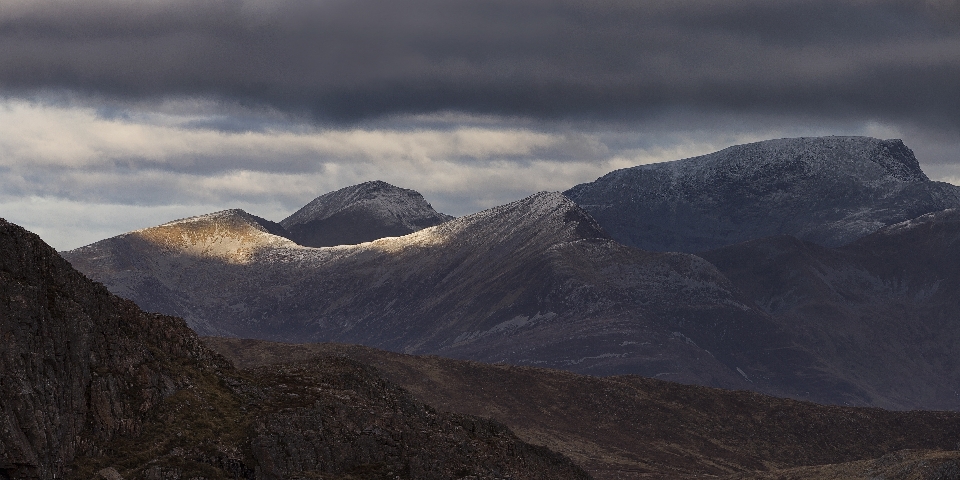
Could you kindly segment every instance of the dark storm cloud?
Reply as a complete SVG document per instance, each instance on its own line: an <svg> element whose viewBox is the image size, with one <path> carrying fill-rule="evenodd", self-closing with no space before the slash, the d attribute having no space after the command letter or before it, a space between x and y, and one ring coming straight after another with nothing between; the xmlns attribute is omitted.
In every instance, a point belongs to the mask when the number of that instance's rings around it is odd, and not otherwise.
<svg viewBox="0 0 960 480"><path fill-rule="evenodd" d="M11 94L61 88L125 99L183 96L203 96L309 114L321 119L348 121L385 115L446 111L547 118L632 118L671 109L856 117L960 129L960 16L956 1L654 1L422 0L237 1L223 0L136 2L97 0L66 2L41 0L5 6L0 15L0 88Z"/></svg>

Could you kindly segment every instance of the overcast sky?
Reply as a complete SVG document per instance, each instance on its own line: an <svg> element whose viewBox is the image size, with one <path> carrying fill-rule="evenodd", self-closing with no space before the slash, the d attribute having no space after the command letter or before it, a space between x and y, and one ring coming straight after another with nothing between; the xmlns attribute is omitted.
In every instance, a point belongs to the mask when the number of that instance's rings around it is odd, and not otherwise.
<svg viewBox="0 0 960 480"><path fill-rule="evenodd" d="M34 231L60 250L178 218L238 207L277 222L320 194L374 178L419 191L440 211L459 216L543 190L564 190L618 168L708 153L735 144L772 138L819 135L861 135L904 139L931 178L960 184L960 1L782 0L623 0L1 0L0 5L0 216Z"/></svg>

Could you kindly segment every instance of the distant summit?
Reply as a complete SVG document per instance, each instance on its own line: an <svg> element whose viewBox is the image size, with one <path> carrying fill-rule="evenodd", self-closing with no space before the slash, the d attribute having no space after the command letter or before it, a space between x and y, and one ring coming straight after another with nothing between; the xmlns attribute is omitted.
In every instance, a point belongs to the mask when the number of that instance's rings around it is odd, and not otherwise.
<svg viewBox="0 0 960 480"><path fill-rule="evenodd" d="M886 226L938 210L960 206L960 187L927 179L911 150L899 140L881 140L864 137L820 137L772 140L731 147L712 154L675 161L640 166L614 171L593 182L579 185L564 193L594 217L612 237L623 243L649 250L697 252L762 237L785 234L827 246L843 245Z"/></svg>
<svg viewBox="0 0 960 480"><path fill-rule="evenodd" d="M288 237L303 246L316 247L357 244L387 237L401 236L445 222L453 217L439 213L416 191L397 187L382 181L370 181L328 193L317 198L279 223L289 232Z"/></svg>

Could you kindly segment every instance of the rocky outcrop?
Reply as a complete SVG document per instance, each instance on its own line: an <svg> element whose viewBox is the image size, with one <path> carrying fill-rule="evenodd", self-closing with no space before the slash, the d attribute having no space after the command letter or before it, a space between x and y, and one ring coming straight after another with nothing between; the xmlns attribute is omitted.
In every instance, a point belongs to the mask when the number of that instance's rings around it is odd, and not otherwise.
<svg viewBox="0 0 960 480"><path fill-rule="evenodd" d="M429 227L437 225L453 218L435 211L417 191L397 187L381 181L370 181L325 194L315 199L279 223L289 232L287 237L304 246L317 247L358 244L386 237L402 236Z"/></svg>
<svg viewBox="0 0 960 480"><path fill-rule="evenodd" d="M143 313L133 302L115 297L103 287L86 279L36 236L0 219L0 318L0 388L0 408L3 414L0 429L0 471L8 478L62 478L75 457L103 454L103 447L115 438L139 435L150 410L189 382L167 359L172 357L204 371L215 371L229 364L203 346L181 320L160 315Z"/></svg>
<svg viewBox="0 0 960 480"><path fill-rule="evenodd" d="M488 420L433 411L360 364L337 358L323 358L296 365L270 366L251 372L238 372L224 359L205 347L181 319L143 312L131 302L111 295L104 287L85 278L34 235L0 219L0 381L0 473L3 478L238 478L261 479L309 477L314 478L447 478L472 475L476 478L589 478L581 469L554 452L520 442L507 428Z"/></svg>
<svg viewBox="0 0 960 480"><path fill-rule="evenodd" d="M619 242L652 251L699 252L762 237L785 234L826 246L842 245L889 225L927 213L960 206L960 187L929 180L921 170L913 152L899 140L880 140L863 137L822 137L772 140L730 147L712 154L676 161L637 166L612 172L593 182L578 185L565 193L594 217Z"/></svg>

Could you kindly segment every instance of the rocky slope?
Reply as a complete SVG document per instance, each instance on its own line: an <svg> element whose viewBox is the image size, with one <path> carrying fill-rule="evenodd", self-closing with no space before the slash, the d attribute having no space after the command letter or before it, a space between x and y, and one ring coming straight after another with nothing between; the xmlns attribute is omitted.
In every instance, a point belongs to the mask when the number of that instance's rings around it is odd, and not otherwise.
<svg viewBox="0 0 960 480"><path fill-rule="evenodd" d="M238 215L229 212L172 223L110 239L63 254L81 271L147 308L183 315L200 333L289 341L333 341L357 343L403 352L428 353L483 361L544 366L598 374L632 373L685 382L761 391L838 403L865 404L869 397L825 369L816 358L794 344L763 312L750 306L714 267L698 257L684 254L651 254L612 242L591 217L561 194L545 193L403 236L352 246L313 249L299 246L250 226L237 227Z"/></svg>
<svg viewBox="0 0 960 480"><path fill-rule="evenodd" d="M213 373L229 364L202 346L182 321L159 315L142 313L132 302L114 297L103 287L87 280L34 235L0 219L0 320L0 407L3 421L0 425L0 472L4 478L62 478L73 460L82 455L102 455L104 446L116 438L137 435L148 421L144 412L153 409L166 398L190 383L166 358L175 358L198 369L200 375Z"/></svg>
<svg viewBox="0 0 960 480"><path fill-rule="evenodd" d="M960 412L893 412L870 408L831 407L746 393L684 385L634 376L592 377L548 369L493 365L428 356L403 355L359 346L336 344L284 344L261 341L206 337L203 341L241 366L253 367L323 355L339 355L371 366L424 401L441 410L490 417L507 425L526 441L546 445L576 461L598 479L713 478L739 472L737 478L808 478L872 478L904 471L923 472L920 462L927 461L927 473L946 472L960 460ZM902 449L937 449L941 451L906 452ZM938 478L890 475L883 478Z"/></svg>
<svg viewBox="0 0 960 480"><path fill-rule="evenodd" d="M889 225L932 212L960 206L960 187L929 180L921 170L913 152L899 140L880 140L862 137L821 137L772 140L731 147L712 154L670 162L645 165L614 171L593 182L578 185L565 193L594 217L613 238L625 244L653 251L699 252L756 238L785 234L826 246L842 245Z"/></svg>
<svg viewBox="0 0 960 480"><path fill-rule="evenodd" d="M180 319L144 312L85 278L34 235L0 219L0 407L0 477L7 479L48 478L237 478L260 479L293 478L589 478L569 460L546 449L525 444L499 423L468 416L438 412L413 399L407 392L380 378L372 369L346 359L326 357L238 372L231 364L205 347Z"/></svg>
<svg viewBox="0 0 960 480"><path fill-rule="evenodd" d="M425 228L437 225L453 218L435 211L417 191L397 187L381 181L371 181L341 189L318 197L279 223L288 231L287 237L304 246L317 247L358 244L386 237L402 236Z"/></svg>
<svg viewBox="0 0 960 480"><path fill-rule="evenodd" d="M831 249L784 236L759 239L703 253L703 257L712 262L747 295L790 333L792 337L830 365L832 371L869 392L872 397L887 400L876 404L893 408L923 408L960 409L960 312L960 210L949 209L890 226L846 246Z"/></svg>

